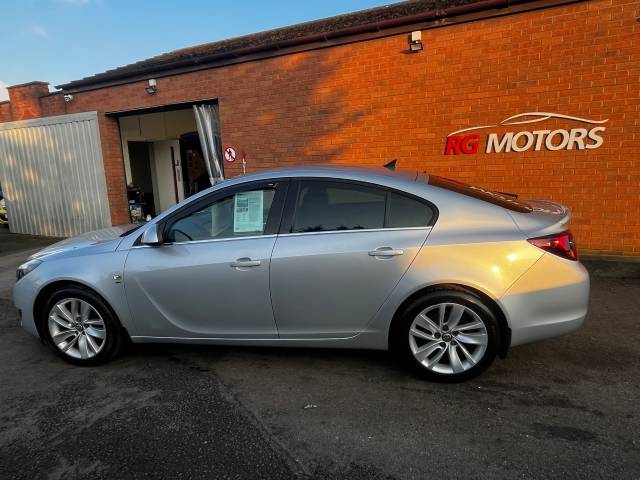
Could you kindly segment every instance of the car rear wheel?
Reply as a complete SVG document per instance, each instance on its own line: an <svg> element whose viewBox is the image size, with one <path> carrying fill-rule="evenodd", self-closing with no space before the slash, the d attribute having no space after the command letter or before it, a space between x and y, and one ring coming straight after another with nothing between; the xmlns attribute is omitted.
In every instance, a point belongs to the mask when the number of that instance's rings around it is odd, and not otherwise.
<svg viewBox="0 0 640 480"><path fill-rule="evenodd" d="M48 300L43 311L43 331L46 341L61 358L73 364L90 366L97 365L109 360L119 352L122 344L122 333L119 323L110 309L103 299L90 290L79 287L68 287L55 292Z"/></svg>
<svg viewBox="0 0 640 480"><path fill-rule="evenodd" d="M443 382L459 382L475 377L488 367L496 356L499 340L499 325L494 315L481 299L469 293L455 290L442 290L430 293L415 301L404 310L401 319L401 325L394 333L394 345L406 362L417 372L426 379Z"/></svg>

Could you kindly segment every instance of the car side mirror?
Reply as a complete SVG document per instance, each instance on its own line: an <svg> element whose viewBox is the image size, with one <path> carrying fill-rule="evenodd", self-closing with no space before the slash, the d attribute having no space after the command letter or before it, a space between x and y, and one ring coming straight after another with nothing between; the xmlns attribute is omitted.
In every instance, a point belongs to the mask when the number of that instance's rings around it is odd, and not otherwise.
<svg viewBox="0 0 640 480"><path fill-rule="evenodd" d="M154 224L147 228L143 235L140 242L144 245L151 246L158 246L163 243L162 232L157 224Z"/></svg>

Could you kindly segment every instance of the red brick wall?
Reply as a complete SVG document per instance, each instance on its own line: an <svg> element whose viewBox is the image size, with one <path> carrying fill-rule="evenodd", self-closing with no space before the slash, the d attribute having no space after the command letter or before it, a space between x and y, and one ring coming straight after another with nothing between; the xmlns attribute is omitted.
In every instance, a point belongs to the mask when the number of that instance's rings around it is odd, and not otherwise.
<svg viewBox="0 0 640 480"><path fill-rule="evenodd" d="M58 92L41 97L40 102L42 115L43 117L63 114L67 113L66 110L66 103L65 105L63 94Z"/></svg>
<svg viewBox="0 0 640 480"><path fill-rule="evenodd" d="M503 191L518 192L524 197L553 199L570 206L574 214L572 226L581 250L640 256L640 25L640 0L598 0L423 31L424 52L406 55L407 35L403 35L159 79L157 95L146 95L143 82L75 94L73 102L61 105L68 113L91 110L102 112L218 97L220 105L223 141L248 153L248 172L284 165L323 162L380 165L396 157L401 168L416 168ZM443 156L445 138L450 132L470 126L494 124L512 115L532 111L552 112L596 119L609 119L600 149ZM113 222L126 221L126 194L120 146L115 122L101 115L100 125ZM540 129L567 128L567 123L548 121ZM227 166L227 176L239 174L241 165Z"/></svg>
<svg viewBox="0 0 640 480"><path fill-rule="evenodd" d="M40 105L40 97L48 94L48 84L43 82L31 82L29 83L8 87L12 117L13 121L31 119L41 117L42 113Z"/></svg>
<svg viewBox="0 0 640 480"><path fill-rule="evenodd" d="M2 123L12 121L11 106L9 102L1 102L0 105L0 123Z"/></svg>
<svg viewBox="0 0 640 480"><path fill-rule="evenodd" d="M126 181L119 132L119 128L117 119L100 115L98 119L99 124L106 178L107 192L109 200L111 218L113 225L119 225L129 223L129 217L126 188Z"/></svg>

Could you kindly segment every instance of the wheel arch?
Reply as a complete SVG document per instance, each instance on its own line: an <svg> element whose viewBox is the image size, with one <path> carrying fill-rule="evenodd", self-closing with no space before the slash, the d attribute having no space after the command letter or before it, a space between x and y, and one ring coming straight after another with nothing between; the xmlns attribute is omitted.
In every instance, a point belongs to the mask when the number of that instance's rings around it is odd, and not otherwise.
<svg viewBox="0 0 640 480"><path fill-rule="evenodd" d="M486 293L472 286L455 283L443 283L439 284L434 284L423 287L415 291L404 300L396 310L389 327L388 336L388 348L391 349L391 343L394 337L394 332L400 323L400 319L402 314L408 305L423 295L437 291L451 290L469 294L479 299L489 308L496 318L500 326L500 344L498 348L498 354L501 358L505 358L507 354L511 340L511 330L508 323L506 315L496 300L491 297Z"/></svg>
<svg viewBox="0 0 640 480"><path fill-rule="evenodd" d="M94 288L80 281L64 279L51 282L42 287L35 298L33 306L33 316L35 325L40 339L44 340L43 332L44 324L43 311L49 297L57 291L67 287L78 287L90 291L101 299L107 307L109 311L127 337L130 335L124 327L117 314L107 299L99 292Z"/></svg>

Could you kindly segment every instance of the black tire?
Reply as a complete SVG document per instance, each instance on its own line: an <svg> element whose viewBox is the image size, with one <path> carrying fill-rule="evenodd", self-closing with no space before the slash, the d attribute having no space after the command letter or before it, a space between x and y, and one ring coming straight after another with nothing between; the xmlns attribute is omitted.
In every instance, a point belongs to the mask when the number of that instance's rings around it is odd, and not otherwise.
<svg viewBox="0 0 640 480"><path fill-rule="evenodd" d="M79 286L69 286L56 291L48 298L42 311L41 330L45 343L60 357L69 363L80 366L94 366L102 364L114 358L120 351L125 340L122 328L115 314L108 304L98 295L90 289ZM80 299L90 304L100 315L104 323L104 329L105 333L104 344L98 353L93 357L84 359L72 357L57 347L52 338L48 325L48 318L52 308L60 301L68 298Z"/></svg>
<svg viewBox="0 0 640 480"><path fill-rule="evenodd" d="M492 311L479 297L468 291L448 289L446 290L436 290L419 297L404 308L394 323L392 332L390 332L390 347L393 353L406 365L419 376L430 381L449 383L453 383L465 381L475 377L489 367L495 358L499 348L501 336L500 325ZM412 352L410 341L410 328L415 318L426 309L442 303L453 303L461 305L473 311L483 323L487 334L487 342L486 349L477 363L466 370L459 373L444 373L433 371L418 361Z"/></svg>

